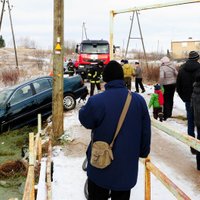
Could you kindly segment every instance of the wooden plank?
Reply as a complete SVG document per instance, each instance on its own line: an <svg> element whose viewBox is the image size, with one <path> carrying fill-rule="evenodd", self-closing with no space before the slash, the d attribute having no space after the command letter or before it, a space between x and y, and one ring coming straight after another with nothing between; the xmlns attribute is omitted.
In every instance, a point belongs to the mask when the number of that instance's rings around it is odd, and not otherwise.
<svg viewBox="0 0 200 200"><path fill-rule="evenodd" d="M44 157L41 161L41 165L40 172L39 181L37 187L38 188L36 200L46 200L47 198L46 182L46 163L47 159L45 158Z"/></svg>

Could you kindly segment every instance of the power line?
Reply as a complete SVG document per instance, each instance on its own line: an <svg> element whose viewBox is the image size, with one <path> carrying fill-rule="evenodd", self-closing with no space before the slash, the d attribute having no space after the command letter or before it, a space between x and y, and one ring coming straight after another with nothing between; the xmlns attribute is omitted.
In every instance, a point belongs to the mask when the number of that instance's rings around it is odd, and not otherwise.
<svg viewBox="0 0 200 200"><path fill-rule="evenodd" d="M2 23L4 10L5 4L5 0L1 0L1 2L3 2L1 14L0 21L0 32L1 30Z"/></svg>

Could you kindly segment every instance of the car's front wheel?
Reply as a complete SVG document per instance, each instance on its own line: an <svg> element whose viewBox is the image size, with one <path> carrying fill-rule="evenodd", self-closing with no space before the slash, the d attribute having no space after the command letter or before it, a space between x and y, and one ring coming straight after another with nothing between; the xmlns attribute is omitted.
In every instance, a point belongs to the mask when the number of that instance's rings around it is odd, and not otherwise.
<svg viewBox="0 0 200 200"><path fill-rule="evenodd" d="M63 101L65 111L66 110L70 110L74 109L76 105L76 101L75 97L71 94L67 94L66 96L65 94Z"/></svg>

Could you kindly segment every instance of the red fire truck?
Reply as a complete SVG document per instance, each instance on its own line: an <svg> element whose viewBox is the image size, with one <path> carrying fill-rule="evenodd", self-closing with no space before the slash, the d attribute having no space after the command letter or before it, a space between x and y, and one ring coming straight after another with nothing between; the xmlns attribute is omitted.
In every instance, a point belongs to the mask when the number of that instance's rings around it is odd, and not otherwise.
<svg viewBox="0 0 200 200"><path fill-rule="evenodd" d="M77 72L78 73L82 76L83 79L87 78L87 74L89 69L94 65L101 61L105 64L103 65L107 65L110 60L109 45L108 41L104 40L83 40L80 44L76 46L76 52L78 55L77 59L77 63L78 67Z"/></svg>

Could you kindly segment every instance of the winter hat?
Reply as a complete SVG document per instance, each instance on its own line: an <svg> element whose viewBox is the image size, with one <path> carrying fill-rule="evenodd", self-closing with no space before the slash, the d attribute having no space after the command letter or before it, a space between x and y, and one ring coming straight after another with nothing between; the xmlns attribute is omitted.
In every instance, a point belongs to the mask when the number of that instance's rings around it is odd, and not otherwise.
<svg viewBox="0 0 200 200"><path fill-rule="evenodd" d="M137 62L136 60L135 64L139 64L138 60Z"/></svg>
<svg viewBox="0 0 200 200"><path fill-rule="evenodd" d="M108 82L112 81L113 80L123 80L124 78L123 69L122 67L117 61L113 60L109 62L105 67L103 73L103 81Z"/></svg>
<svg viewBox="0 0 200 200"><path fill-rule="evenodd" d="M157 85L154 85L154 89L156 90L160 90L161 88L159 84L155 84Z"/></svg>
<svg viewBox="0 0 200 200"><path fill-rule="evenodd" d="M199 54L195 51L190 51L189 55L189 59L192 60L198 60L199 58Z"/></svg>
<svg viewBox="0 0 200 200"><path fill-rule="evenodd" d="M124 64L124 61L126 60L122 59L121 62L122 63Z"/></svg>
<svg viewBox="0 0 200 200"><path fill-rule="evenodd" d="M165 64L170 62L170 59L166 56L165 56L160 60L162 64Z"/></svg>
<svg viewBox="0 0 200 200"><path fill-rule="evenodd" d="M124 64L128 64L128 60L126 58L124 61Z"/></svg>

